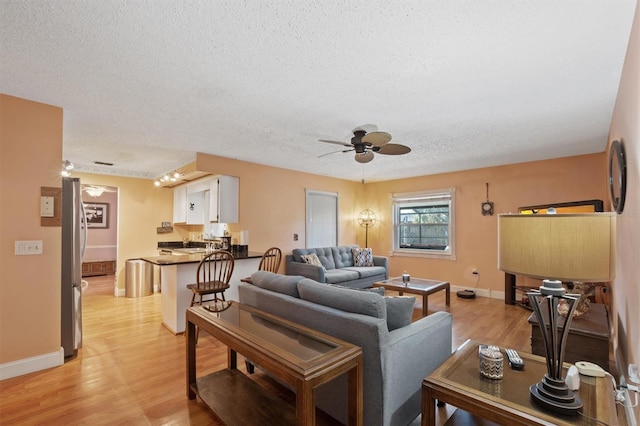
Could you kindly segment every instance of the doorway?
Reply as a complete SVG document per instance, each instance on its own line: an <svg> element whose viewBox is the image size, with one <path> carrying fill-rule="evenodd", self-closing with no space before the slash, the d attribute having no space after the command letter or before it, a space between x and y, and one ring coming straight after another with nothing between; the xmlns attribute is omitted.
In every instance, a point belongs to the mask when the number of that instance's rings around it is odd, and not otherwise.
<svg viewBox="0 0 640 426"><path fill-rule="evenodd" d="M318 191L306 189L306 247L326 247L337 246L338 226L338 193Z"/></svg>
<svg viewBox="0 0 640 426"><path fill-rule="evenodd" d="M115 275L118 268L117 262L118 206L118 188L107 186L82 183L82 200L84 205L87 224L87 236L86 247L82 262L82 272L83 280L93 277L101 277L112 282L111 294L115 294Z"/></svg>

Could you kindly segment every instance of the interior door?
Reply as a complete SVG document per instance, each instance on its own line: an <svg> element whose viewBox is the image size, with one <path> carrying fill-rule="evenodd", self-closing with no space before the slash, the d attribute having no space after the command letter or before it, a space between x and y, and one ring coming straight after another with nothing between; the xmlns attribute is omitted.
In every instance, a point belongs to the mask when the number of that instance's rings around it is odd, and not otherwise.
<svg viewBox="0 0 640 426"><path fill-rule="evenodd" d="M306 189L306 247L323 247L338 246L338 194L336 193L317 191Z"/></svg>

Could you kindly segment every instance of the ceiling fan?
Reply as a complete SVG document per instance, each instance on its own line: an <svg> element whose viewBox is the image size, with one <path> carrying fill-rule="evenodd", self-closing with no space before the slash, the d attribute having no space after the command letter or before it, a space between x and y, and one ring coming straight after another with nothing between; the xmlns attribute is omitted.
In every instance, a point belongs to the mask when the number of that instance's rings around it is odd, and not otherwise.
<svg viewBox="0 0 640 426"><path fill-rule="evenodd" d="M117 190L116 188L94 185L82 185L82 189L88 194L93 197L97 197L101 196L104 192L116 192Z"/></svg>
<svg viewBox="0 0 640 426"><path fill-rule="evenodd" d="M354 136L351 139L351 143L329 140L318 140L321 142L330 143L344 146L350 148L344 150L336 151L321 155L321 157L335 153L340 152L346 153L347 152L355 151L355 160L360 163L367 163L373 160L375 153L387 155L401 155L409 153L411 149L405 145L389 143L392 138L389 133L377 131L377 126L370 124L356 127L352 132Z"/></svg>

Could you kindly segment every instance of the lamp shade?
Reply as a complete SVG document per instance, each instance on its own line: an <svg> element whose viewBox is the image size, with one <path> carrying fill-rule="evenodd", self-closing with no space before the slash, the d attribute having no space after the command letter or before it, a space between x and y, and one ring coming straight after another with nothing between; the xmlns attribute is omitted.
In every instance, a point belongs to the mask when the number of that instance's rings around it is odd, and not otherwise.
<svg viewBox="0 0 640 426"><path fill-rule="evenodd" d="M517 214L501 214L498 218L498 268L506 272L541 279L554 279L564 281L595 282L609 281L615 277L615 213L592 213L590 214L553 214L539 215Z"/></svg>
<svg viewBox="0 0 640 426"><path fill-rule="evenodd" d="M368 209L364 209L358 216L358 221L361 226L370 227L372 227L376 222L376 216L374 212Z"/></svg>

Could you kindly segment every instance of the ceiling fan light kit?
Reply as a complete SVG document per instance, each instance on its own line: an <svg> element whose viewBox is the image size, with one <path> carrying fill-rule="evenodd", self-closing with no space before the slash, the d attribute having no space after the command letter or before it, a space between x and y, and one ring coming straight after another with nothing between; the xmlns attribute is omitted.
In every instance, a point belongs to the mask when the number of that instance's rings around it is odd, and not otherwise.
<svg viewBox="0 0 640 426"><path fill-rule="evenodd" d="M410 147L400 144L390 143L392 137L389 133L376 131L375 125L362 125L353 130L353 136L350 143L331 140L318 140L322 142L335 144L351 148L321 155L320 157L339 152L350 152L355 151L355 161L361 163L368 163L374 159L374 153L386 155L402 155L411 152ZM371 129L368 133L364 128Z"/></svg>

